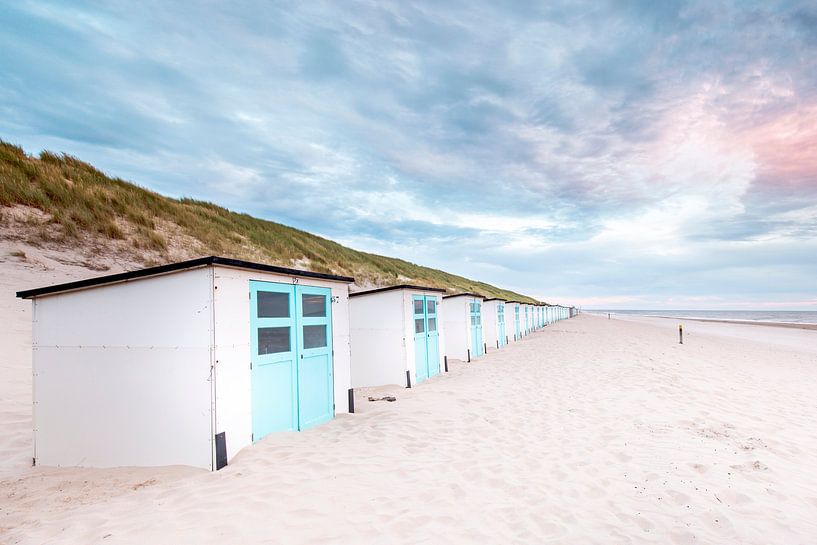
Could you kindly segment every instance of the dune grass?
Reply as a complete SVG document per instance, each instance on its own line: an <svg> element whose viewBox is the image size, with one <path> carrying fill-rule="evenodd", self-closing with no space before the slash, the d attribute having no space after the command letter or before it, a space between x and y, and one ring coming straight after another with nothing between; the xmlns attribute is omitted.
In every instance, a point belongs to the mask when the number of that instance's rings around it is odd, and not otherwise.
<svg viewBox="0 0 817 545"><path fill-rule="evenodd" d="M532 298L487 284L401 260L354 250L315 235L277 223L230 211L214 204L186 198L176 199L166 197L115 177L110 177L92 166L71 156L44 151L37 157L27 155L22 148L0 140L0 207L23 205L38 209L48 215L48 228L40 228L36 235L42 243L71 243L92 237L126 242L136 256L149 252L161 261L168 258L167 225L173 226L200 243L203 255L217 255L287 266L296 264L314 271L354 276L361 283L384 286L406 282L445 288L457 292L474 292L487 296L533 302Z"/></svg>

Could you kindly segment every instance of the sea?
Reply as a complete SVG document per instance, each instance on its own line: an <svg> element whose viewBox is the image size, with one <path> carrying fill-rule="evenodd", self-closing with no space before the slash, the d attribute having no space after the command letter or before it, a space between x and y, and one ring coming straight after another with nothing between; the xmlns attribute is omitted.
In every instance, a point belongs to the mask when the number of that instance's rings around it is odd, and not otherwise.
<svg viewBox="0 0 817 545"><path fill-rule="evenodd" d="M584 309L581 311L593 314L633 315L676 318L743 321L752 322L792 323L797 324L817 324L817 311L773 311L767 310L759 311L737 310L624 310Z"/></svg>

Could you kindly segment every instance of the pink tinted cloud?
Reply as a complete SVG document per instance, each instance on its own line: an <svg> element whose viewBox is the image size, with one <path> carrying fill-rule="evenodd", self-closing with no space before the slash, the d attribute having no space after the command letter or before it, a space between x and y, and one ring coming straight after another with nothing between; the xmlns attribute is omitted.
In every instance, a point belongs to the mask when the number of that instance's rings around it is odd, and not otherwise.
<svg viewBox="0 0 817 545"><path fill-rule="evenodd" d="M737 140L752 149L757 163L757 176L755 182L760 189L783 190L795 192L809 192L817 190L817 104L806 107L800 107L788 112L765 119L737 135Z"/></svg>

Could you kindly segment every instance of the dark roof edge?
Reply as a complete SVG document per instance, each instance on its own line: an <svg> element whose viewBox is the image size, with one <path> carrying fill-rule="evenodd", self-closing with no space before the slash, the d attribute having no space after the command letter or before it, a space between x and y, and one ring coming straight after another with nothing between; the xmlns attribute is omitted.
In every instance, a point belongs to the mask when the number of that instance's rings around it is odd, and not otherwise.
<svg viewBox="0 0 817 545"><path fill-rule="evenodd" d="M495 297L490 297L492 298L484 298L485 303L486 302L491 301L497 301L508 302L504 299Z"/></svg>
<svg viewBox="0 0 817 545"><path fill-rule="evenodd" d="M430 287L405 284L390 286L368 290L355 292L349 294L350 297L354 297L385 292L394 290L405 289L419 291L429 291L441 293L445 293L446 289L440 288Z"/></svg>
<svg viewBox="0 0 817 545"><path fill-rule="evenodd" d="M461 293L449 295L442 297L445 299L459 297L463 296L467 296L484 299L484 296L475 293L469 292L465 292L467 293Z"/></svg>
<svg viewBox="0 0 817 545"><path fill-rule="evenodd" d="M208 256L190 260L152 267L97 277L39 288L20 291L16 293L16 297L25 299L45 295L121 282L207 266L218 265L249 270L286 274L302 277L329 280L350 283L354 282L353 278L275 266L216 256Z"/></svg>

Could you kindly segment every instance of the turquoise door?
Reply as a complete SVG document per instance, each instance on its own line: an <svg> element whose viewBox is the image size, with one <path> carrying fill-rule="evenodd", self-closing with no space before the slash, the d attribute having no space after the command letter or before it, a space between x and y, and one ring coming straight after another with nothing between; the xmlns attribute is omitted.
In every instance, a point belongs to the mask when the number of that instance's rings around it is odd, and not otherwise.
<svg viewBox="0 0 817 545"><path fill-rule="evenodd" d="M515 340L519 340L521 336L520 327L520 311L519 306L517 303L514 307L514 311L515 333Z"/></svg>
<svg viewBox="0 0 817 545"><path fill-rule="evenodd" d="M527 335L529 332L529 322L528 309L527 304L524 308L524 324L525 334Z"/></svg>
<svg viewBox="0 0 817 545"><path fill-rule="evenodd" d="M440 370L439 336L437 318L437 308L438 302L436 297L430 296L425 296L426 308L426 319L428 363L428 376L431 377L439 374Z"/></svg>
<svg viewBox="0 0 817 545"><path fill-rule="evenodd" d="M309 287L258 281L250 281L251 329L251 395L253 440L257 441L272 432L302 430L330 419L334 415L331 331L331 297L329 288Z"/></svg>
<svg viewBox="0 0 817 545"><path fill-rule="evenodd" d="M331 318L331 290L326 288L299 285L295 287L297 310L297 321L298 329L296 335L299 354L298 369L298 401L299 429L302 430L330 420L334 413L333 386L333 366Z"/></svg>
<svg viewBox="0 0 817 545"><path fill-rule="evenodd" d="M497 305L497 330L499 346L503 346L506 344L505 321L504 312L505 306L502 302Z"/></svg>
<svg viewBox="0 0 817 545"><path fill-rule="evenodd" d="M471 354L475 356L481 356L484 352L482 332L481 309L481 302L475 299L470 301L470 313L471 335Z"/></svg>
<svg viewBox="0 0 817 545"><path fill-rule="evenodd" d="M294 431L298 429L297 392L297 351L294 320L294 291L292 286L265 282L250 282L251 324L251 381L252 429L253 439L257 440L274 431Z"/></svg>
<svg viewBox="0 0 817 545"><path fill-rule="evenodd" d="M437 298L432 296L418 296L414 295L412 300L414 325L415 371L416 383L436 375L440 372L439 355L439 336L437 322Z"/></svg>
<svg viewBox="0 0 817 545"><path fill-rule="evenodd" d="M428 368L428 355L426 327L425 296L413 296L414 339L415 357L415 370L416 383L424 380L429 377Z"/></svg>

